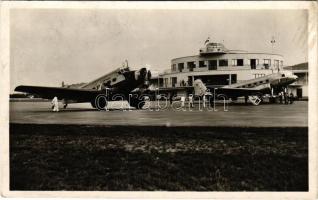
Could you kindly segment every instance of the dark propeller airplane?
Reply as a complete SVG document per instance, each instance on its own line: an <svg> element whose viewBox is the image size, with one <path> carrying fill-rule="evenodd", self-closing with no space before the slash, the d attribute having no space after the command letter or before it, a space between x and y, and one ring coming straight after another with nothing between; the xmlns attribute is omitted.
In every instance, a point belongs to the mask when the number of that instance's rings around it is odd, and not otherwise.
<svg viewBox="0 0 318 200"><path fill-rule="evenodd" d="M146 68L142 68L139 70L130 70L127 63L126 67L119 68L97 79L85 84L64 86L64 84L60 87L54 87L32 86L22 85L15 88L15 91L28 93L30 94L39 96L45 99L52 99L56 97L63 102L64 108L66 108L69 103L80 103L87 102L91 103L92 107L99 109L104 109L107 105L108 101L124 100L128 100L131 107L135 107L137 109L141 109L144 105L143 92L147 90L151 76L151 72Z"/></svg>

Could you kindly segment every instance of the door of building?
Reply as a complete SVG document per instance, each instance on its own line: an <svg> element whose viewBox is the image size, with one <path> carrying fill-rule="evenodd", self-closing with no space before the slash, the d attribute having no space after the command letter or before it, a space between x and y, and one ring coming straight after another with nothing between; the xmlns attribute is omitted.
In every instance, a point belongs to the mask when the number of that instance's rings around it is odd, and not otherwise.
<svg viewBox="0 0 318 200"><path fill-rule="evenodd" d="M298 98L302 98L302 88L297 88L296 93L296 94Z"/></svg>

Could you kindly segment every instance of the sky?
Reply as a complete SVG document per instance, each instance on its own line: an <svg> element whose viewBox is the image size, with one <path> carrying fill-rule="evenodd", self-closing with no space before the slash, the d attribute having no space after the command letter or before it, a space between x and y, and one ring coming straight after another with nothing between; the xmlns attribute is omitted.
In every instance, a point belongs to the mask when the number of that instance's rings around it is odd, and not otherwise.
<svg viewBox="0 0 318 200"><path fill-rule="evenodd" d="M221 42L229 49L236 50L245 50L249 52L272 52L271 39L273 35L276 41L273 52L284 55L285 65L290 65L307 62L307 12L303 10L157 10L120 10L100 9L96 10L74 9L17 9L10 12L10 83L11 93L17 85L60 86L62 81L67 84L91 81L121 66L127 58L130 68L136 69L146 66L153 70L162 71L170 68L170 62L173 58L193 55L197 55L205 40L210 36L210 41Z"/></svg>

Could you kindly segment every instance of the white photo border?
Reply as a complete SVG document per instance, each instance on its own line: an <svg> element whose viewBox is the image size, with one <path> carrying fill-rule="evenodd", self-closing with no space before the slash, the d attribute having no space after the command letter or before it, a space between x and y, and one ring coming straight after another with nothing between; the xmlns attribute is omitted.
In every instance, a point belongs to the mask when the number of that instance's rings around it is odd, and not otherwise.
<svg viewBox="0 0 318 200"><path fill-rule="evenodd" d="M46 1L48 2L30 1L31 2L21 1L18 2L10 1L0 2L1 9L0 18L1 22L0 53L1 62L0 73L0 84L1 88L0 103L0 143L1 188L1 195L5 197L74 197L97 198L101 197L106 198L137 198L139 199L150 198L191 199L197 198L204 199L267 199L313 199L317 198L317 182L318 178L317 169L317 150L318 134L317 125L318 124L317 115L318 111L317 106L318 83L317 48L317 2L313 1L264 1L260 2L252 1L206 1L196 2L192 1L180 2L167 2L163 1L159 2L140 2L125 2L121 1L115 2L80 2L74 1L68 2ZM81 191L10 191L9 186L9 117L10 69L10 53L9 49L10 45L10 10L15 9L44 9L42 8L51 9L180 9L205 9L246 9L259 10L267 9L271 10L284 9L288 10L303 9L308 10L308 52L309 74L309 89L308 118L309 172L309 192L158 192L133 192Z"/></svg>

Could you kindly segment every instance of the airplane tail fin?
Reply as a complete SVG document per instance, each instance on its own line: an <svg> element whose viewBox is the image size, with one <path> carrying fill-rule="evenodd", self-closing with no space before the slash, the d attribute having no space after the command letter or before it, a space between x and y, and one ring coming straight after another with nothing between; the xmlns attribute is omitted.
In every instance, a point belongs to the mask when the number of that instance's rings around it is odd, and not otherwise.
<svg viewBox="0 0 318 200"><path fill-rule="evenodd" d="M202 96L207 92L207 88L202 81L203 80L197 79L195 80L193 86L194 84L194 91L196 96Z"/></svg>

